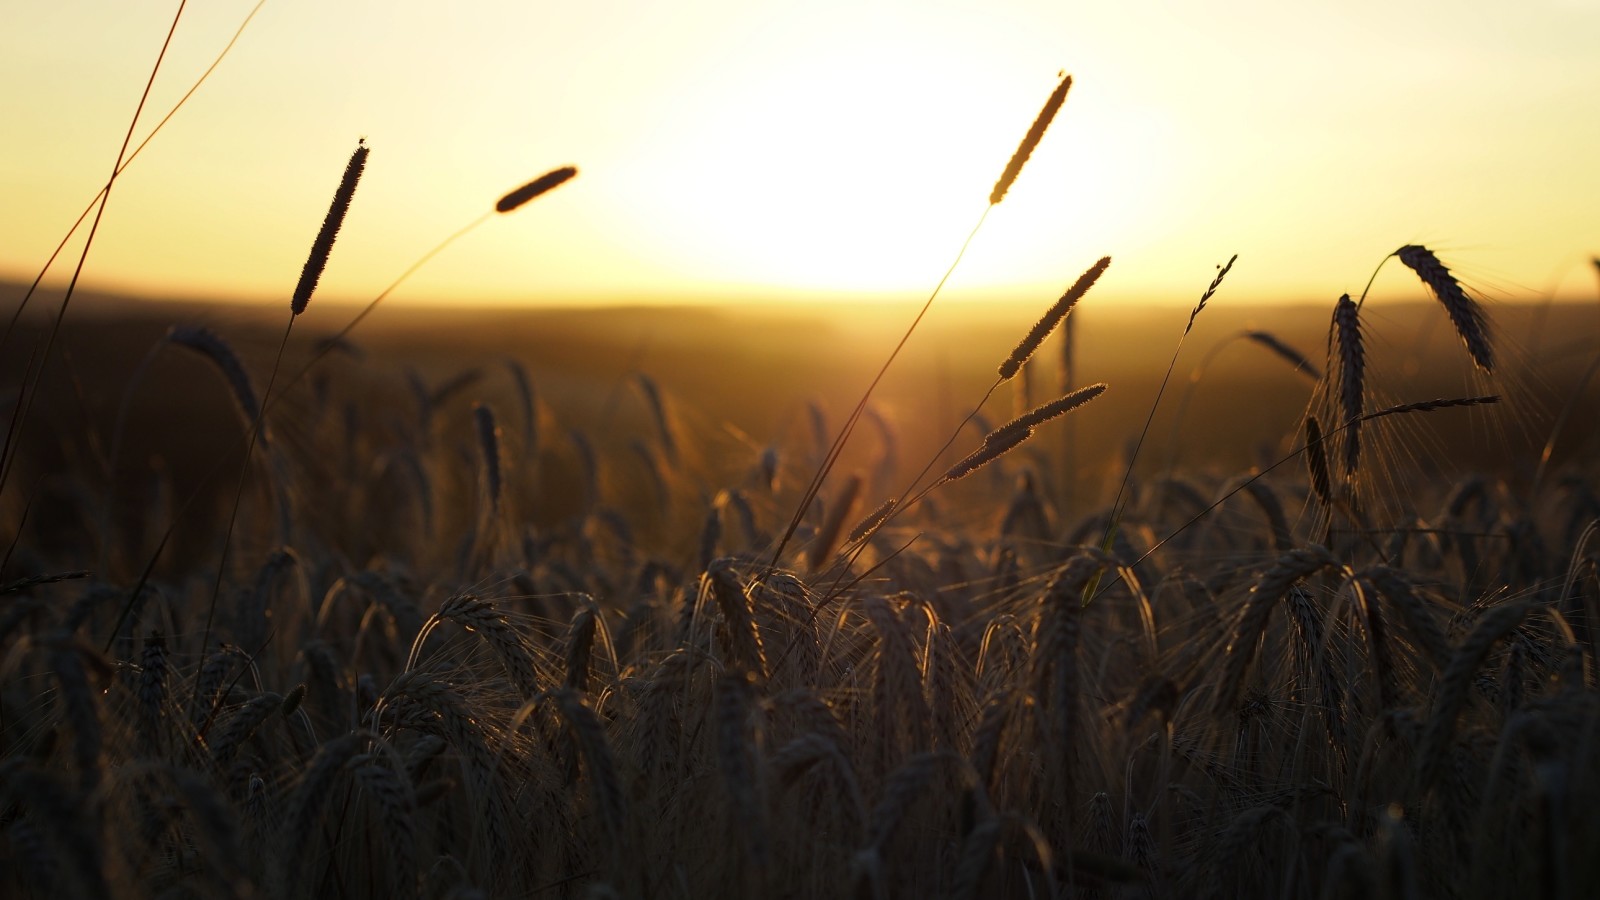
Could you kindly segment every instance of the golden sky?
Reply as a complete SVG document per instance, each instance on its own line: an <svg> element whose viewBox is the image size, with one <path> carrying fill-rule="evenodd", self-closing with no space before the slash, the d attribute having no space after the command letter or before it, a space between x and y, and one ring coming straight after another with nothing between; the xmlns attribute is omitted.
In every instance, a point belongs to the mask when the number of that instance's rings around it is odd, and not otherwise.
<svg viewBox="0 0 1600 900"><path fill-rule="evenodd" d="M421 271L391 301L587 301L908 298L926 296L983 210L992 184L1063 69L1076 79L1064 108L1006 200L992 212L948 289L954 299L1051 299L1101 254L1116 260L1097 294L1189 305L1229 254L1241 256L1226 289L1237 300L1326 300L1361 288L1379 258L1404 243L1428 244L1468 282L1499 298L1553 289L1590 295L1600 239L1600 0L1289 3L1252 0L1073 3L1060 0L695 0L563 3L487 0L267 0L220 68L118 181L84 273L89 284L160 296L287 299L356 138L365 137L373 151L319 295L368 300L425 251L522 182L559 165L578 165L580 177L515 214L488 222ZM29 281L106 177L177 4L152 0L22 0L0 10L0 78L6 139L0 152L0 277ZM207 0L186 9L134 140L139 141L222 49L256 0ZM1395 266L1378 290L1415 294L1415 282Z"/></svg>

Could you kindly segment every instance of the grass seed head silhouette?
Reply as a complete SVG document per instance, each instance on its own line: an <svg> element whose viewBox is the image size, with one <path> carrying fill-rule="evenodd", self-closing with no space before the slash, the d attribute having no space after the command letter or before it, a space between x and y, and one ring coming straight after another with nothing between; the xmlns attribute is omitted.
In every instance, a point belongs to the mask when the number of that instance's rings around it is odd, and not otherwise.
<svg viewBox="0 0 1600 900"><path fill-rule="evenodd" d="M566 166L547 173L504 195L496 204L496 211L500 213L510 213L541 195L557 187L576 176L577 172L576 167Z"/></svg>
<svg viewBox="0 0 1600 900"><path fill-rule="evenodd" d="M1061 107L1072 84L1072 76L1066 75L1051 95L1024 137L992 190L989 201L992 206L1001 202L1018 176L1021 170L1042 138L1046 130Z"/></svg>
<svg viewBox="0 0 1600 900"><path fill-rule="evenodd" d="M291 315L297 316L304 312L326 266L332 247L346 215L370 151L362 138L349 160L332 202L314 242L291 300Z"/></svg>

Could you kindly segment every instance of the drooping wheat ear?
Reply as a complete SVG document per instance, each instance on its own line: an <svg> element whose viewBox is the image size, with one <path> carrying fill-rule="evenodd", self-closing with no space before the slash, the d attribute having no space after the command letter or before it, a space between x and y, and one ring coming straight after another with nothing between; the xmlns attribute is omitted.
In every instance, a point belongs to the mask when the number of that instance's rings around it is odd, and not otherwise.
<svg viewBox="0 0 1600 900"><path fill-rule="evenodd" d="M491 510L497 510L499 506L502 486L502 472L499 440L500 434L492 409L484 403L474 404L473 411L477 435L484 462L486 483L489 495Z"/></svg>
<svg viewBox="0 0 1600 900"><path fill-rule="evenodd" d="M626 801L614 754L606 737L604 724L599 715L575 691L563 688L553 692L557 707L568 728L572 730L589 775L595 806L608 832L616 839L620 838L626 818Z"/></svg>
<svg viewBox="0 0 1600 900"><path fill-rule="evenodd" d="M1325 568L1342 568L1342 564L1325 548L1314 544L1280 555L1252 587L1231 631L1215 708L1218 713L1233 713L1247 670L1254 659L1261 636L1265 629L1272 610L1297 582Z"/></svg>
<svg viewBox="0 0 1600 900"><path fill-rule="evenodd" d="M1518 626L1531 608L1528 603L1507 603L1487 610L1451 657L1440 678L1431 714L1426 725L1418 758L1419 771L1425 783L1432 783L1441 772L1454 731L1456 720L1467 698L1477 672L1494 644Z"/></svg>
<svg viewBox="0 0 1600 900"><path fill-rule="evenodd" d="M565 687L580 693L587 690L592 657L592 650L596 631L598 615L596 607L590 602L581 607L573 617L568 630L565 655L566 663Z"/></svg>
<svg viewBox="0 0 1600 900"><path fill-rule="evenodd" d="M719 633L725 636L726 645L724 649L734 669L747 671L763 681L767 678L768 670L762 641L754 623L749 597L731 559L720 558L712 561L704 576L724 621L724 627Z"/></svg>
<svg viewBox="0 0 1600 900"><path fill-rule="evenodd" d="M211 709L224 681L232 671L235 663L242 660L248 663L249 655L236 646L223 643L205 659L196 678L195 696L194 723L197 728Z"/></svg>
<svg viewBox="0 0 1600 900"><path fill-rule="evenodd" d="M676 465L678 461L678 447L664 399L656 381L645 373L641 372L636 375L636 381L642 392L650 409L662 447L663 455L670 464Z"/></svg>
<svg viewBox="0 0 1600 900"><path fill-rule="evenodd" d="M770 703L774 711L784 711L793 723L795 731L820 734L847 754L852 745L851 735L841 722L833 707L813 689L808 687L801 687L788 690L771 697Z"/></svg>
<svg viewBox="0 0 1600 900"><path fill-rule="evenodd" d="M1352 578L1346 582L1354 599L1357 617L1368 640L1368 656L1378 688L1380 709L1396 709L1399 705L1391 640L1388 636L1390 629L1386 621L1378 593L1369 582L1358 578Z"/></svg>
<svg viewBox="0 0 1600 900"><path fill-rule="evenodd" d="M1063 104L1072 83L1071 75L1064 75L1062 81L1050 96L1017 148L994 187L989 198L991 206L1000 203L1020 173L1023 166L1039 143L1051 122Z"/></svg>
<svg viewBox="0 0 1600 900"><path fill-rule="evenodd" d="M348 210L369 153L363 139L351 156L322 225L315 239L291 300L291 316L297 316L304 312L326 266L331 250Z"/></svg>
<svg viewBox="0 0 1600 900"><path fill-rule="evenodd" d="M502 196L496 204L495 210L500 213L509 213L576 176L579 172L574 166L567 166L550 171Z"/></svg>
<svg viewBox="0 0 1600 900"><path fill-rule="evenodd" d="M1358 308L1347 293L1338 300L1333 317L1334 338L1336 342L1340 367L1340 401L1342 415L1345 420L1345 474L1353 474L1357 468L1360 452L1360 418L1363 411L1364 395L1363 384L1365 369L1365 357L1360 329Z"/></svg>
<svg viewBox="0 0 1600 900"><path fill-rule="evenodd" d="M914 803L928 792L927 788L942 763L953 756L943 751L916 754L891 773L884 784L881 798L872 811L869 829L870 846L880 852L886 848Z"/></svg>
<svg viewBox="0 0 1600 900"><path fill-rule="evenodd" d="M1325 503L1329 502L1331 497L1331 480L1324 442L1324 436L1318 421L1314 415L1307 417L1305 425L1305 443L1307 455L1307 462L1313 489L1317 497Z"/></svg>
<svg viewBox="0 0 1600 900"><path fill-rule="evenodd" d="M322 744L303 770L298 783L294 788L289 806L289 835L295 857L316 834L316 820L323 806L334 793L332 789L347 763L359 753L369 736L360 732L351 732L332 739Z"/></svg>
<svg viewBox="0 0 1600 900"><path fill-rule="evenodd" d="M1396 251L1396 255L1404 265L1412 269L1431 290L1444 308L1477 367L1486 373L1492 373L1494 363L1488 324L1480 305L1468 295L1456 279L1431 250L1419 245L1407 245Z"/></svg>
<svg viewBox="0 0 1600 900"><path fill-rule="evenodd" d="M1003 750L1002 744L1011 716L1013 700L1010 688L1002 687L986 700L973 733L972 750L969 757L981 784L989 791L996 783L995 771Z"/></svg>
<svg viewBox="0 0 1600 900"><path fill-rule="evenodd" d="M248 427L253 425L260 413L258 398L248 374L239 358L228 343L213 331L200 326L173 326L168 332L166 337L169 342L196 352L210 360L229 385L241 415ZM260 437L263 444L267 444L267 436L264 430Z"/></svg>
<svg viewBox="0 0 1600 900"><path fill-rule="evenodd" d="M88 656L94 652L86 647L81 647L64 633L51 642L56 645L50 654L50 662L59 686L63 717L72 732L72 758L77 767L81 786L85 794L94 792L101 780L100 760L102 747L102 729L95 697L102 692L92 688L84 663L89 659L100 661L98 657Z"/></svg>
<svg viewBox="0 0 1600 900"><path fill-rule="evenodd" d="M416 863L416 836L414 822L418 804L412 784L398 763L398 755L392 752L367 754L369 760L354 766L355 780L376 804L380 814L382 827L377 829L389 849L394 881L398 895L409 896L417 884Z"/></svg>
<svg viewBox="0 0 1600 900"><path fill-rule="evenodd" d="M522 453L529 459L534 458L537 450L538 431L536 394L531 377L522 362L514 358L507 358L504 363L512 376L517 390L517 395L523 420L523 440Z"/></svg>
<svg viewBox="0 0 1600 900"><path fill-rule="evenodd" d="M754 705L754 687L749 673L730 673L717 680L715 698L716 756L730 805L731 818L746 852L756 865L763 864L767 855L767 840L762 804L757 792L760 781L756 767L756 752L751 733L751 712Z"/></svg>
<svg viewBox="0 0 1600 900"><path fill-rule="evenodd" d="M421 727L444 736L467 762L476 790L488 790L495 761L482 727L467 701L448 683L425 671L411 670L400 674L384 693L379 708L398 707L404 723ZM504 800L497 794L484 793L475 799L486 809ZM492 836L504 824L492 818L484 824Z"/></svg>
<svg viewBox="0 0 1600 900"><path fill-rule="evenodd" d="M701 530L697 560L699 566L703 571L717 556L717 549L722 539L722 517L721 510L713 503L708 510Z"/></svg>
<svg viewBox="0 0 1600 900"><path fill-rule="evenodd" d="M1031 330L1015 348L999 369L1000 380L1004 381L1014 377L1059 323L1069 315L1077 303L1094 284L1110 264L1111 258L1107 256L1102 258L1081 275L1078 279L1035 324Z"/></svg>
<svg viewBox="0 0 1600 900"><path fill-rule="evenodd" d="M784 789L790 788L808 772L821 770L836 793L827 799L842 802L840 812L847 814L858 825L865 821L865 811L859 785L853 767L840 746L831 738L821 733L809 732L802 734L780 748L767 759L767 768L779 786Z"/></svg>
<svg viewBox="0 0 1600 900"><path fill-rule="evenodd" d="M430 734L423 736L410 746L404 758L408 780L414 784L420 784L432 765L449 745L448 741L439 736Z"/></svg>
<svg viewBox="0 0 1600 900"><path fill-rule="evenodd" d="M890 602L882 596L873 595L866 598L862 607L879 638L873 684L873 701L878 717L877 726L883 763L887 765L899 757L902 747L909 746L913 751L926 749L931 713L926 703L911 630Z"/></svg>
<svg viewBox="0 0 1600 900"><path fill-rule="evenodd" d="M1343 757L1347 735L1344 718L1344 689L1324 625L1321 610L1315 603L1311 594L1303 585L1294 585L1285 596L1285 602L1291 621L1296 653L1306 680L1312 682L1317 692L1316 696L1333 751Z"/></svg>
<svg viewBox="0 0 1600 900"><path fill-rule="evenodd" d="M1435 666L1442 670L1450 661L1451 651L1444 633L1427 602L1416 590L1407 576L1400 570L1386 566L1376 566L1362 572L1360 577L1373 585L1388 603L1395 607L1415 643Z"/></svg>
<svg viewBox="0 0 1600 900"><path fill-rule="evenodd" d="M231 761L239 746L245 741L265 722L268 717L283 708L285 697L273 692L267 692L250 699L223 722L211 744L211 755L218 764L225 764Z"/></svg>
<svg viewBox="0 0 1600 900"><path fill-rule="evenodd" d="M161 790L175 793L193 821L195 840L205 847L204 862L225 885L237 885L244 875L239 837L238 816L234 805L227 800L213 781L176 765L156 764L135 769L155 783L164 783Z"/></svg>
<svg viewBox="0 0 1600 900"><path fill-rule="evenodd" d="M852 513L863 484L863 477L858 473L852 473L843 486L811 544L808 563L811 570L815 571L829 560L848 516Z"/></svg>
<svg viewBox="0 0 1600 900"><path fill-rule="evenodd" d="M959 900L976 900L984 895L982 889L985 877L998 855L1002 824L1000 820L992 818L979 823L968 832L963 842L955 869L954 881L950 896Z"/></svg>
<svg viewBox="0 0 1600 900"><path fill-rule="evenodd" d="M1034 427L1072 411L1103 394L1108 386L1104 383L1097 383L1073 391L1058 399L1034 408L998 427L985 438L986 444L993 440L998 440L997 436L1010 431L1023 430L1031 431Z"/></svg>
<svg viewBox="0 0 1600 900"><path fill-rule="evenodd" d="M157 751L161 732L160 728L165 706L167 688L166 681L168 670L166 641L160 630L154 630L146 637L141 655L138 688L140 738L146 750L153 753Z"/></svg>
<svg viewBox="0 0 1600 900"><path fill-rule="evenodd" d="M1269 350L1291 365L1296 372L1309 378L1314 382L1321 379L1322 371L1300 352L1269 332L1258 330L1248 330L1241 333L1243 337Z"/></svg>
<svg viewBox="0 0 1600 900"><path fill-rule="evenodd" d="M1251 480L1240 486L1248 493L1266 517L1272 537L1275 552L1286 553L1293 549L1292 533L1281 501L1271 487L1259 480Z"/></svg>
<svg viewBox="0 0 1600 900"><path fill-rule="evenodd" d="M1041 598L1032 665L1036 701L1044 707L1041 712L1047 754L1053 761L1047 773L1051 802L1076 805L1077 770L1082 742L1079 729L1083 683L1079 654L1082 633L1083 603L1087 585L1116 563L1108 554L1090 548L1077 553L1057 570Z"/></svg>
<svg viewBox="0 0 1600 900"><path fill-rule="evenodd" d="M979 448L955 464L934 483L933 487L964 478L1018 446L1032 436L1033 428L1020 428L1006 431L997 430L989 433L984 442Z"/></svg>
<svg viewBox="0 0 1600 900"><path fill-rule="evenodd" d="M538 676L529 651L522 639L492 604L472 594L459 594L446 599L436 615L437 619L453 621L482 637L525 702L533 699L540 691Z"/></svg>

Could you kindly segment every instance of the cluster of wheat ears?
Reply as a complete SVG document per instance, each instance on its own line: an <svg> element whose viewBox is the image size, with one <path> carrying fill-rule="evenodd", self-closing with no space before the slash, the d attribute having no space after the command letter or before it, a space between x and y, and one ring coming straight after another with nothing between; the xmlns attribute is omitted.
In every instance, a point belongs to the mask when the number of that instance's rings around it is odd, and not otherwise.
<svg viewBox="0 0 1600 900"><path fill-rule="evenodd" d="M1370 448L1396 439L1385 427L1428 415L1499 415L1495 393L1375 406L1359 299L1338 298L1324 367L1263 331L1245 335L1316 381L1302 431L1280 463L1232 478L1124 479L1110 504L1065 506L1029 438L1107 390L1064 381L1064 395L992 429L952 464L961 429L869 514L862 477L831 478L860 418L876 416L869 387L828 446L775 449L750 460L733 483L708 485L695 443L653 380L637 381L654 419L627 460L605 458L580 431L559 433L523 367L505 370L514 416L479 402L462 430L439 413L469 397L470 383L416 384L416 409L338 413L339 383L316 377L360 316L291 377L280 372L289 331L307 307L369 156L364 142L352 155L292 299L283 345L264 386L219 334L177 326L157 345L199 352L233 391L247 448L221 531L201 551L159 564L183 508L135 521L94 514L77 556L13 540L0 606L0 892L7 896L524 897L1586 897L1600 892L1596 659L1600 588L1595 467L1431 485L1404 474L1373 480ZM1441 303L1483 384L1495 383L1494 331L1477 302L1427 248L1405 245L1394 254ZM1001 361L991 392L1021 374L1110 265L1099 259ZM38 375L16 385L0 489L14 489L39 462L20 452ZM1067 96L1064 78L994 187L988 210L1001 202ZM553 480L580 495L579 513L557 524L534 521ZM510 213L577 174L562 167L503 197L496 210ZM609 471L644 464L656 489L644 497L608 492ZM328 436L315 454L274 438L269 423ZM111 486L80 472L80 493L110 503ZM1231 259L1196 303L1184 336L1222 284ZM127 415L108 444L115 460Z"/></svg>

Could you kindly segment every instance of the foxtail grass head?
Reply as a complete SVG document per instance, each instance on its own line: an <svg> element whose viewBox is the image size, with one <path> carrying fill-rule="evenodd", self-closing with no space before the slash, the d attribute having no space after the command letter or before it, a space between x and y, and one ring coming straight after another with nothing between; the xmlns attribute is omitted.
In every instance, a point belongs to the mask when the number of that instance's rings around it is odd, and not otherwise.
<svg viewBox="0 0 1600 900"><path fill-rule="evenodd" d="M992 191L989 200L991 206L1000 203L1004 198L1025 164L1040 141L1051 122L1063 104L1072 83L1071 75L1064 75L1062 80L1051 95L1020 143Z"/></svg>
<svg viewBox="0 0 1600 900"><path fill-rule="evenodd" d="M297 316L304 312L326 266L331 249L347 213L358 182L362 174L369 151L362 138L350 158L327 214L314 242L291 301L291 315Z"/></svg>
<svg viewBox="0 0 1600 900"><path fill-rule="evenodd" d="M576 176L577 167L567 166L549 172L504 195L496 204L496 211L500 213L510 213L541 195L557 187Z"/></svg>
<svg viewBox="0 0 1600 900"><path fill-rule="evenodd" d="M1084 296L1110 264L1111 260L1109 256L1102 258L1087 270L1037 322L997 371L1002 382L1014 377L1048 336L1070 313L1080 299Z"/></svg>

